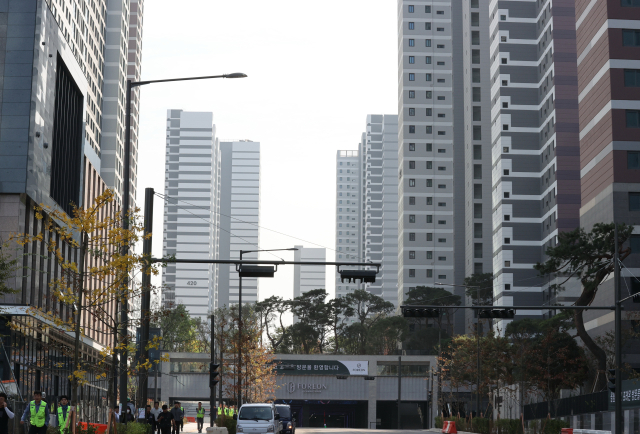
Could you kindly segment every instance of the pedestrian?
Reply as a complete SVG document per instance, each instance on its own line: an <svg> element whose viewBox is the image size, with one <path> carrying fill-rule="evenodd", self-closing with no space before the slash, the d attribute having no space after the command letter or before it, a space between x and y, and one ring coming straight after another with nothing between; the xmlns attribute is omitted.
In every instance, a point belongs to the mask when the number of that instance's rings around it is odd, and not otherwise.
<svg viewBox="0 0 640 434"><path fill-rule="evenodd" d="M10 408L7 403L7 396L5 392L0 392L0 434L8 434L8 423L9 419L14 419L14 413Z"/></svg>
<svg viewBox="0 0 640 434"><path fill-rule="evenodd" d="M166 404L162 406L162 412L158 418L158 422L161 430L161 434L171 434L171 429L174 422L173 418L173 414L168 410L168 406Z"/></svg>
<svg viewBox="0 0 640 434"><path fill-rule="evenodd" d="M54 418L54 423L59 428L60 434L64 434L64 433L69 431L67 426L67 422L69 417L69 402L67 396L64 395L60 397L60 404L57 410L57 418Z"/></svg>
<svg viewBox="0 0 640 434"><path fill-rule="evenodd" d="M198 433L201 433L204 423L204 416L205 410L202 406L202 402L198 402L197 412L196 416Z"/></svg>
<svg viewBox="0 0 640 434"><path fill-rule="evenodd" d="M222 417L222 416L224 412L223 404L224 403L220 402L218 407L217 410L217 417Z"/></svg>
<svg viewBox="0 0 640 434"><path fill-rule="evenodd" d="M155 400L154 404L154 408L151 411L155 418L155 420L154 424L152 428L152 434L156 432L156 430L158 434L160 434L160 428L158 422L158 418L162 412L162 410L159 406L159 402Z"/></svg>
<svg viewBox="0 0 640 434"><path fill-rule="evenodd" d="M135 414L136 410L134 403L132 403L130 398L127 398L127 406L130 410L132 415Z"/></svg>
<svg viewBox="0 0 640 434"><path fill-rule="evenodd" d="M116 405L113 410L114 422L115 423L121 423L121 416L119 412L120 407Z"/></svg>
<svg viewBox="0 0 640 434"><path fill-rule="evenodd" d="M123 416L124 420L123 423L127 423L134 422L135 420L135 418L129 406L127 406L126 411L126 412Z"/></svg>
<svg viewBox="0 0 640 434"><path fill-rule="evenodd" d="M20 423L24 425L25 421L30 423L28 434L46 434L49 421L49 411L48 407L44 401L42 401L42 392L38 390L33 392L33 399L27 407L24 412Z"/></svg>
<svg viewBox="0 0 640 434"><path fill-rule="evenodd" d="M147 405L145 409L145 422L151 426L152 432L153 432L155 425L155 416L151 411L151 406Z"/></svg>
<svg viewBox="0 0 640 434"><path fill-rule="evenodd" d="M180 407L180 402L176 401L174 404L174 408L172 408L171 412L173 415L173 434L180 434L180 428L183 428L184 409Z"/></svg>

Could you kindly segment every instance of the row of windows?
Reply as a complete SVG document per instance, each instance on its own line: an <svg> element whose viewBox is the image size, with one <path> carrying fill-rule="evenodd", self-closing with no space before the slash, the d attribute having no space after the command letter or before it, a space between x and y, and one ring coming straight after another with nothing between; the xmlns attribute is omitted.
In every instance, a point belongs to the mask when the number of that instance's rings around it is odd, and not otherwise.
<svg viewBox="0 0 640 434"><path fill-rule="evenodd" d="M426 134L433 134L433 127L431 126L426 126L425 130ZM411 134L415 134L415 127L414 125L410 125L409 128L409 133ZM437 130L437 135L441 135L442 136L446 135L446 131L443 131L439 130L438 132Z"/></svg>
<svg viewBox="0 0 640 434"><path fill-rule="evenodd" d="M412 39L408 39L408 46L411 47L415 47L415 39L411 38ZM425 47L432 47L432 40L430 39L425 39ZM444 49L446 45L442 44L437 44L436 47L438 49Z"/></svg>
<svg viewBox="0 0 640 434"><path fill-rule="evenodd" d="M415 11L415 5L408 5L408 12L410 13L414 13ZM431 13L431 5L426 5L425 8L425 13ZM439 10L435 12L439 15L444 15L444 11L443 10ZM476 3L477 4L479 0L471 0L472 4Z"/></svg>
<svg viewBox="0 0 640 434"><path fill-rule="evenodd" d="M415 28L415 23L413 22L409 22L408 25L408 29L410 30L414 30ZM425 22L425 30L430 30L432 29L431 22ZM443 31L445 30L444 27L439 27L438 26L437 31Z"/></svg>
<svg viewBox="0 0 640 434"><path fill-rule="evenodd" d="M432 64L432 56L425 56L425 64ZM415 64L415 56L409 56L409 64ZM445 66L445 62L443 61L438 61L437 64L439 66Z"/></svg>
<svg viewBox="0 0 640 434"><path fill-rule="evenodd" d="M432 260L433 258L433 251L426 251L426 259L428 260ZM416 251L409 251L409 259L416 259ZM444 256L438 256L438 260L441 261L446 261L446 257Z"/></svg>
<svg viewBox="0 0 640 434"><path fill-rule="evenodd" d="M426 152L432 152L433 150L433 148L432 143L426 143ZM409 151L415 151L416 149L416 144L414 143L409 143ZM446 150L444 149L438 149L438 153L446 153ZM415 168L413 167L409 166L411 167L409 168ZM415 160L413 163L415 164ZM411 166L411 161L410 164Z"/></svg>
<svg viewBox="0 0 640 434"><path fill-rule="evenodd" d="M425 81L429 82L433 81L433 77L431 73L426 73L425 76ZM415 81L415 73L409 73L409 81ZM443 78L438 78L437 81L437 83L445 83L447 79Z"/></svg>
<svg viewBox="0 0 640 434"><path fill-rule="evenodd" d="M415 241L416 239L416 233L409 233L409 241ZM426 241L433 241L433 233L427 233L426 236ZM441 243L446 243L448 239L444 238L438 238L438 242Z"/></svg>
<svg viewBox="0 0 640 434"><path fill-rule="evenodd" d="M433 223L433 215L426 215L426 223ZM416 215L409 215L409 223L415 223L416 221ZM446 220L438 220L438 224L441 225L446 225ZM411 197L414 201L415 203L415 197Z"/></svg>
<svg viewBox="0 0 640 434"><path fill-rule="evenodd" d="M415 278L416 276L416 270L414 269L409 269L409 277L411 278ZM427 269L426 272L426 277L428 278L432 278L433 276L433 270L431 269ZM438 275L438 278L441 279L445 279L448 277L445 275Z"/></svg>
<svg viewBox="0 0 640 434"><path fill-rule="evenodd" d="M425 99L432 99L433 92L431 91L426 91ZM408 97L411 99L415 98L415 91L411 90L409 91L408 92ZM437 100L442 101L446 100L445 96L437 96ZM414 77L415 79L415 74Z"/></svg>

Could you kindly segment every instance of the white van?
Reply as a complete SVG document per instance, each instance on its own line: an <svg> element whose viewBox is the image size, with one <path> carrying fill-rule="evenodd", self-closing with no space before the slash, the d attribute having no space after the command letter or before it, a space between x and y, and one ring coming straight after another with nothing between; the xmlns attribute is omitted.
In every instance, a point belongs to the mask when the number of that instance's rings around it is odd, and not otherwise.
<svg viewBox="0 0 640 434"><path fill-rule="evenodd" d="M237 422L236 433L265 434L281 434L282 426L279 415L274 404L266 403L255 403L253 404L246 404L242 405L237 415L233 415Z"/></svg>

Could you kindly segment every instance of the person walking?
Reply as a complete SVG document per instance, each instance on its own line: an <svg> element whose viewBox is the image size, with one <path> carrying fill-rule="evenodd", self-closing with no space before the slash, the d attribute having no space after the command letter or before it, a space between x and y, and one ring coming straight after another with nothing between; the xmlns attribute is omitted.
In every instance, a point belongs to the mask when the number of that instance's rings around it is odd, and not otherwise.
<svg viewBox="0 0 640 434"><path fill-rule="evenodd" d="M69 410L69 402L67 396L63 395L60 399L60 404L57 410L57 417L53 419L57 427L59 427L60 434L64 434L65 432L69 432L69 428L67 427L67 423L69 416L70 411Z"/></svg>
<svg viewBox="0 0 640 434"><path fill-rule="evenodd" d="M154 415L155 419L154 425L152 427L152 434L156 432L156 430L158 434L160 434L160 428L158 422L158 418L162 412L162 410L159 406L159 402L155 400L154 404L154 408L150 410L153 415Z"/></svg>
<svg viewBox="0 0 640 434"><path fill-rule="evenodd" d="M9 419L14 419L14 413L10 408L7 403L7 396L5 392L0 392L0 434L8 434L8 425Z"/></svg>
<svg viewBox="0 0 640 434"><path fill-rule="evenodd" d="M180 402L174 402L174 408L170 409L173 416L173 434L180 434L180 428L183 428L184 409L180 407Z"/></svg>
<svg viewBox="0 0 640 434"><path fill-rule="evenodd" d="M151 406L147 405L145 409L145 422L150 425L152 432L153 432L155 425L155 417L153 413L151 411Z"/></svg>
<svg viewBox="0 0 640 434"><path fill-rule="evenodd" d="M224 409L223 404L224 403L220 402L218 407L217 410L217 417L222 417L223 413L224 415Z"/></svg>
<svg viewBox="0 0 640 434"><path fill-rule="evenodd" d="M24 425L25 421L30 423L28 434L46 434L49 422L49 409L46 403L42 399L42 395L41 391L33 391L33 399L27 407L24 412L20 423Z"/></svg>
<svg viewBox="0 0 640 434"><path fill-rule="evenodd" d="M202 406L202 402L198 402L198 405L196 413L196 417L198 433L201 433L204 424L204 420L205 410Z"/></svg>
<svg viewBox="0 0 640 434"><path fill-rule="evenodd" d="M158 423L162 434L171 434L171 429L174 423L174 417L172 413L168 410L168 406L166 404L162 406L162 412L158 418Z"/></svg>
<svg viewBox="0 0 640 434"><path fill-rule="evenodd" d="M113 410L114 419L114 423L121 423L121 416L119 411L120 409L120 407L116 405Z"/></svg>

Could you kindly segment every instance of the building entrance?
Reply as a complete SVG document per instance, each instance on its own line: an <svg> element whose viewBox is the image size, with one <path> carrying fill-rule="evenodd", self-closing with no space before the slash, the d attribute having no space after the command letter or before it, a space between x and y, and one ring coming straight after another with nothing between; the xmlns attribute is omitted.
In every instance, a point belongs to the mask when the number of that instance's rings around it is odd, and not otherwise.
<svg viewBox="0 0 640 434"><path fill-rule="evenodd" d="M362 401L329 400L325 401L312 400L277 400L275 404L288 404L294 413L297 413L296 422L296 427L331 428L367 428L368 412L368 401Z"/></svg>

